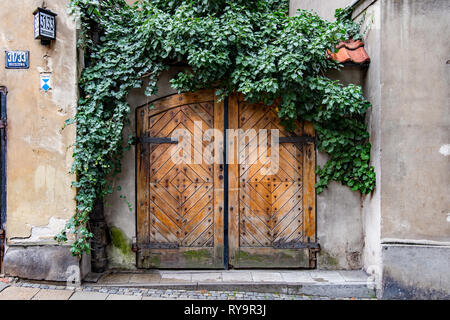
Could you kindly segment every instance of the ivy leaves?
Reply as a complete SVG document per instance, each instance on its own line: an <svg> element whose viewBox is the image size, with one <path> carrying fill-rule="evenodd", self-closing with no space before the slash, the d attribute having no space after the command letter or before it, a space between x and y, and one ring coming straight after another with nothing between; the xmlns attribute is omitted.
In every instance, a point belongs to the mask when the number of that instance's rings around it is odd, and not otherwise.
<svg viewBox="0 0 450 320"><path fill-rule="evenodd" d="M329 154L330 160L317 171L320 179L316 186L319 193L333 180L365 193L370 193L375 187L375 171L370 165L370 146L363 116L371 105L363 97L361 88L353 85L344 86L323 76L325 70L342 67L326 57L326 50L333 50L340 41L359 37L360 26L351 20L351 9L341 9L336 12L337 22L329 22L308 11L299 11L295 17L288 17L288 0L142 0L130 7L124 0L71 0L71 11L80 17L82 32L80 45L85 51L86 66L80 79L80 97L77 115L66 123L77 125L77 139L75 145L73 171L79 179L72 185L77 188L77 212L57 239L62 242L67 241L67 234L72 233L77 235L71 252L77 256L90 251L89 240L92 236L86 227L95 202L113 191L109 179L121 169L120 161L126 146L123 136L123 130L128 121L130 109L126 99L130 89L142 87L142 78L148 78L146 95L157 94L157 82L161 73L175 63L185 63L190 66L171 80L171 85L181 92L214 87L222 97L237 91L253 102L261 101L269 105L279 100L278 115L289 130L298 118L313 122L317 132L319 150Z"/></svg>

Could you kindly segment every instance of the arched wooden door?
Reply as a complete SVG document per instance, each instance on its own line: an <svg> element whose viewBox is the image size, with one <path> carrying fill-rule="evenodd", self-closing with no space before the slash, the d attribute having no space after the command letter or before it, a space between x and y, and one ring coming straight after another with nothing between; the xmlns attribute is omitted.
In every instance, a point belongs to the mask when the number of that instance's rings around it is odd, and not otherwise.
<svg viewBox="0 0 450 320"><path fill-rule="evenodd" d="M223 269L226 263L235 268L315 268L316 232L315 199L315 163L314 130L311 124L298 122L295 133L287 133L282 126L273 107L247 103L236 95L219 104L213 90L175 95L159 100L138 110L138 168L137 181L138 205L137 228L138 268ZM245 135L238 134L235 141L226 141L237 157L231 160L227 154L222 156L230 160L228 164L220 163L208 164L204 161L200 164L175 163L172 157L173 152L183 148L192 149L191 158L195 158L196 153L207 155L210 142L190 140L173 140L173 135L178 128L192 135L196 132L204 133L211 128L224 135L227 128L243 131L267 129L267 141L258 140L259 144L266 143L269 155L274 147L269 144L271 130L279 129L279 169L269 174L263 170L268 168L268 162L238 163L240 158L250 157L253 153L259 161L260 149L249 149L238 147ZM223 154L223 145L216 152ZM224 203L225 193L228 197L228 204Z"/></svg>
<svg viewBox="0 0 450 320"><path fill-rule="evenodd" d="M137 150L138 158L137 178L138 208L137 222L138 268L223 268L224 238L224 166L217 164L189 164L172 162L172 153L187 145L193 150L192 157L199 152L206 153L207 143L196 144L183 138L177 142L170 140L176 130L185 130L193 136L197 129L203 134L207 130L214 128L223 131L224 127L223 110L223 103L218 103L213 90L175 95L154 102L151 109L146 106L138 110L138 133L139 141Z"/></svg>

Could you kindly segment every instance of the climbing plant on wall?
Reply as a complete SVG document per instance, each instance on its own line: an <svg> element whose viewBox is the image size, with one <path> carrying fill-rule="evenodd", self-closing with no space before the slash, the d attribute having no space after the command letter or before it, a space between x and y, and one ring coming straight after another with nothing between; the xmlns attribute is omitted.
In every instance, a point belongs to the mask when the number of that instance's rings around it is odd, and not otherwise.
<svg viewBox="0 0 450 320"><path fill-rule="evenodd" d="M123 138L123 128L127 125L130 108L127 102L127 95L131 89L143 86L143 78L148 80L146 95L157 94L157 81L161 73L176 62L185 62L190 66L171 80L171 85L181 92L215 87L219 96L224 97L234 92L240 92L251 102L263 102L268 105L279 100L278 114L287 128L291 128L297 118L312 121L317 132L319 150L330 155L328 162L317 171L320 179L316 186L319 193L333 180L366 194L371 192L375 185L375 171L370 165L370 151L369 136L364 120L370 103L364 99L361 87L354 85L345 86L326 77L324 70L343 67L326 56L327 49L333 50L340 41L359 37L360 26L352 21L350 8L336 10L336 22L329 22L308 11L299 11L295 18L288 15L288 0L142 0L131 6L123 0L71 0L70 9L80 18L82 30L79 46L85 50L86 65L79 82L80 96L77 115L66 123L77 125L77 137L74 147L73 172L78 176L73 186L77 188L77 211L64 230L56 239L61 242L66 242L69 234L76 234L71 253L78 255L90 251L89 240L92 236L86 225L95 202L114 191L108 181L120 170L120 159L127 146Z"/></svg>

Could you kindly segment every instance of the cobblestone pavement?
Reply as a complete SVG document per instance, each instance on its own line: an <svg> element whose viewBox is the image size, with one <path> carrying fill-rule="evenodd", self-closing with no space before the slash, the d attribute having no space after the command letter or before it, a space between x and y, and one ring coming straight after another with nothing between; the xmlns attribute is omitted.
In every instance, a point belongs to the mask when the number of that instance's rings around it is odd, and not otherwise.
<svg viewBox="0 0 450 320"><path fill-rule="evenodd" d="M85 285L75 288L38 283L20 282L11 283L11 285L0 292L0 300L327 300L330 298L324 297L317 297L301 295L293 295L270 293L216 291L162 290L137 288L127 287L101 287ZM355 300L353 299L342 299L345 300Z"/></svg>

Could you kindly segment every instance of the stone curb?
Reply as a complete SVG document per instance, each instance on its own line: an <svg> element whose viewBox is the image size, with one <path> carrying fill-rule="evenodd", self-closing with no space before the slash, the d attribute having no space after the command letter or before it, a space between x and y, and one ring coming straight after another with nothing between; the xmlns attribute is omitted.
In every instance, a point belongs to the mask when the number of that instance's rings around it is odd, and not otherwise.
<svg viewBox="0 0 450 320"><path fill-rule="evenodd" d="M169 283L147 284L90 284L89 286L93 288L109 287L124 288L134 288L164 290L186 290L199 291L203 290L210 291L231 291L246 292L269 293L295 295L325 296L332 298L352 298L369 299L375 297L375 290L368 288L367 283L344 283L340 284L334 283L322 284L300 283L261 283L255 284L254 282L224 283L199 282L197 283Z"/></svg>

